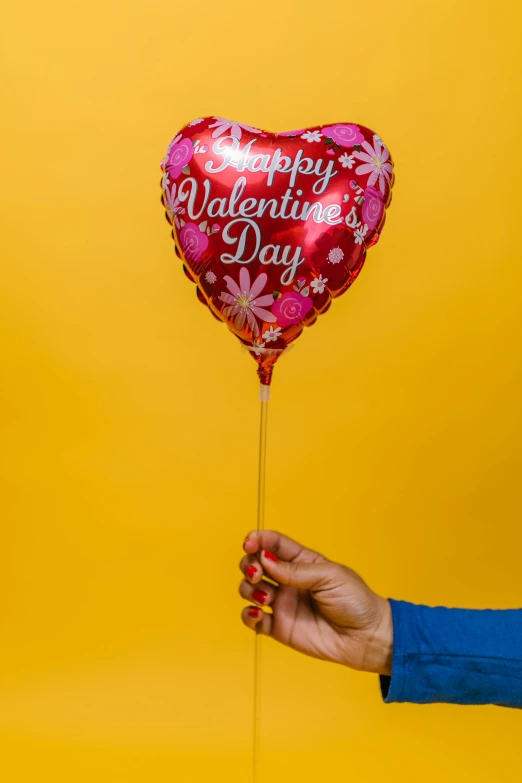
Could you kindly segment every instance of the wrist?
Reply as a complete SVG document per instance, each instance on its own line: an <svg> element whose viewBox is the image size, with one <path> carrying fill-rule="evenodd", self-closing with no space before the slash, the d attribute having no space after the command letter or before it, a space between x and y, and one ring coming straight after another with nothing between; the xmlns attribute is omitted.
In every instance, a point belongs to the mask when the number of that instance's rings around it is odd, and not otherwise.
<svg viewBox="0 0 522 783"><path fill-rule="evenodd" d="M393 622L390 602L386 599L376 596L379 608L378 617L374 631L371 636L366 648L363 669L366 671L378 674L391 676L393 652Z"/></svg>

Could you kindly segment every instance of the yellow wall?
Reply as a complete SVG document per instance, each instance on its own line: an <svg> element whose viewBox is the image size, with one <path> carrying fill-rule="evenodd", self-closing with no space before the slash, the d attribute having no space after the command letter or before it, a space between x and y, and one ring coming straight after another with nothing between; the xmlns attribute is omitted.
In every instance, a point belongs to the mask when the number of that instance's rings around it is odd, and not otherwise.
<svg viewBox="0 0 522 783"><path fill-rule="evenodd" d="M253 636L240 624L237 564L244 534L255 525L258 404L255 365L231 335L202 309L175 256L160 203L159 162L174 131L190 119L212 113L275 130L331 121L360 121L384 136L395 159L397 180L385 232L357 283L276 367L270 416L267 523L349 564L385 595L434 604L504 607L522 605L520 472L521 296L520 12L514 0L287 3L214 2L16 0L3 10L3 43L2 246L2 525L0 555L0 763L5 783L243 782L249 779ZM266 781L505 781L520 775L520 714L503 708L382 705L376 678L311 660L266 642L263 739Z"/></svg>

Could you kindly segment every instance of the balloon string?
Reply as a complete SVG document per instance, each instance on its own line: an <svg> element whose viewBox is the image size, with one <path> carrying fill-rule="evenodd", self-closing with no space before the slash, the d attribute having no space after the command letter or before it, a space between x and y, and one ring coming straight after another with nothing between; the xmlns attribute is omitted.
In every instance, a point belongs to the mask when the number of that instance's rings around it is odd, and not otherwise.
<svg viewBox="0 0 522 783"><path fill-rule="evenodd" d="M260 631L260 622L256 626L254 654L254 683L253 706L253 783L259 783L260 779L261 699L261 687L262 635ZM261 386L259 453L258 480L257 531L259 535L264 529L265 485L266 461L267 424L269 388Z"/></svg>

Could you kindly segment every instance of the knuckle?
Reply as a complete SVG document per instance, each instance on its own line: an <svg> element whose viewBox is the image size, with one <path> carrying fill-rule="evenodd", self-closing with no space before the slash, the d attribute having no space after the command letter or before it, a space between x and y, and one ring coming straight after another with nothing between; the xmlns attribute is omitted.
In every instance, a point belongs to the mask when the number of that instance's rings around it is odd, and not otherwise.
<svg viewBox="0 0 522 783"><path fill-rule="evenodd" d="M290 561L292 562L288 562L287 567L288 573L291 575L297 575L298 573L302 568L303 564L300 563L296 561Z"/></svg>

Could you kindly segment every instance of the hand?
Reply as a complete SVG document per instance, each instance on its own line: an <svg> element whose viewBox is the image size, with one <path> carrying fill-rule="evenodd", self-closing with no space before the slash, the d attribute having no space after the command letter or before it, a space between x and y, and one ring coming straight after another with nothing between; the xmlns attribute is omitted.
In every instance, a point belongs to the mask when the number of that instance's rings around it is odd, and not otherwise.
<svg viewBox="0 0 522 783"><path fill-rule="evenodd" d="M354 571L302 546L292 539L273 531L264 531L260 534L250 533L243 545L247 555L241 560L240 567L246 578L240 584L240 593L243 598L256 603L257 607L245 607L241 617L247 627L257 630L294 649L311 656L345 665L355 669L390 675L393 643L393 627L389 601L375 594ZM273 613L264 612L260 607L272 607ZM278 584L266 581L265 576Z"/></svg>

